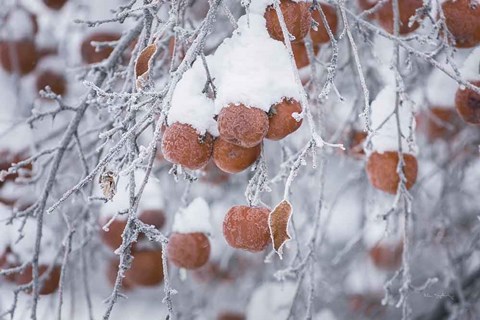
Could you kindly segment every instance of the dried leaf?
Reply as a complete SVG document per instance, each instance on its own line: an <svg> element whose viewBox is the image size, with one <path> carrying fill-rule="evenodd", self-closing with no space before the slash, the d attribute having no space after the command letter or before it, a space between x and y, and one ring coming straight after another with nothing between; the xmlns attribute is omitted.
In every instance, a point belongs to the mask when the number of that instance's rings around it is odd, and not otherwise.
<svg viewBox="0 0 480 320"><path fill-rule="evenodd" d="M284 244L291 239L291 237L288 232L288 224L290 220L292 213L292 205L286 200L281 201L269 215L269 227L273 245L275 251L282 259L282 253Z"/></svg>
<svg viewBox="0 0 480 320"><path fill-rule="evenodd" d="M156 44L150 44L150 45L143 49L138 58L137 59L135 67L135 71L137 82L137 87L142 87L142 83L146 82L146 77L148 77L149 65L151 59L155 53L157 49L157 48Z"/></svg>
<svg viewBox="0 0 480 320"><path fill-rule="evenodd" d="M104 197L110 200L113 198L116 192L116 188L115 175L112 171L107 171L103 173L102 173L99 179L99 181Z"/></svg>

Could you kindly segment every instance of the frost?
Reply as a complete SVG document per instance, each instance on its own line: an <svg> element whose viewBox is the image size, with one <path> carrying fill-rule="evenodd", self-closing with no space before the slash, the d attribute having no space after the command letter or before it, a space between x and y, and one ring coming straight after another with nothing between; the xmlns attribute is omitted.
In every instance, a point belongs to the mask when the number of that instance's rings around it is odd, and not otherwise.
<svg viewBox="0 0 480 320"><path fill-rule="evenodd" d="M199 232L209 234L212 232L212 227L210 221L210 209L208 204L203 198L199 197L195 199L185 208L176 213L174 222L172 228L172 232L185 233L194 233Z"/></svg>
<svg viewBox="0 0 480 320"><path fill-rule="evenodd" d="M255 14L241 16L238 22L238 28L234 33L231 38L224 40L215 53L215 59L217 63L216 85L218 89L217 96L215 100L215 112L219 113L222 108L230 104L243 104L250 107L255 107L268 112L271 106L279 102L284 98L292 98L300 102L301 98L299 90L295 82L294 71L291 66L290 59L286 48L282 42L271 39L266 29L266 22L262 15Z"/></svg>
<svg viewBox="0 0 480 320"><path fill-rule="evenodd" d="M214 119L214 105L212 100L207 97L205 93L202 92L205 87L207 79L205 70L201 60L197 59L190 70L185 73L175 89L172 101L172 106L169 112L168 119L168 124L171 125L176 122L191 125L201 135L205 134L207 131L214 136L219 136L218 132L217 125Z"/></svg>
<svg viewBox="0 0 480 320"><path fill-rule="evenodd" d="M262 15L251 14L242 16L238 21L238 26L231 38L225 39L217 49L214 55L206 57L207 64L217 89L215 101L211 99L203 92L207 81L207 74L201 58L197 58L191 69L186 72L176 87L168 117L169 126L176 122L192 125L201 135L207 131L215 136L219 135L213 113L218 114L222 108L232 104L242 104L249 107L256 107L268 113L271 106L279 102L284 98L301 100L300 93L295 81L294 73L287 50L283 43L272 39L267 32L265 19Z"/></svg>

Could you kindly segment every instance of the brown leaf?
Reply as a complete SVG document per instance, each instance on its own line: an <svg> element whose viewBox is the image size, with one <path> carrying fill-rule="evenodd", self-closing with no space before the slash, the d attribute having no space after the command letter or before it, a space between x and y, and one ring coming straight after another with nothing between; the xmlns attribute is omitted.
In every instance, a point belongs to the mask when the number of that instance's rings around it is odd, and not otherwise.
<svg viewBox="0 0 480 320"><path fill-rule="evenodd" d="M135 71L137 82L139 85L140 81L144 80L145 76L148 75L149 68L149 64L151 59L155 53L157 49L157 48L156 44L150 44L150 45L144 48L137 59L135 67Z"/></svg>
<svg viewBox="0 0 480 320"><path fill-rule="evenodd" d="M115 194L116 192L116 188L115 175L112 171L108 171L101 174L99 180L100 185L103 194L106 199L111 200Z"/></svg>
<svg viewBox="0 0 480 320"><path fill-rule="evenodd" d="M274 250L278 254L281 259L282 257L283 245L292 238L291 237L288 232L288 225L292 212L292 207L288 200L284 200L279 203L269 215L269 227Z"/></svg>

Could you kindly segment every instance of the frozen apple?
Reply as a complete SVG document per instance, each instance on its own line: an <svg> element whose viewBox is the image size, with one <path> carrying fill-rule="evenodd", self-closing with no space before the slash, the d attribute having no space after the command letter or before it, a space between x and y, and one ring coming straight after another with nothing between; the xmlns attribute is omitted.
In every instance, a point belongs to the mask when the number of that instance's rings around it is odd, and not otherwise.
<svg viewBox="0 0 480 320"><path fill-rule="evenodd" d="M294 41L301 41L307 34L311 25L311 16L309 8L310 4L303 1L281 0L280 6L288 32L295 38ZM275 9L272 5L266 8L265 16L267 29L271 37L276 40L284 41L284 38L280 23Z"/></svg>
<svg viewBox="0 0 480 320"><path fill-rule="evenodd" d="M134 251L133 254L133 260L130 269L127 270L125 274L126 279L137 285L146 286L154 286L160 284L163 280L164 276L163 272L162 251L159 249L142 249L144 250Z"/></svg>
<svg viewBox="0 0 480 320"><path fill-rule="evenodd" d="M246 169L252 165L258 158L261 152L261 144L250 148L245 148L231 143L226 141L221 138L217 138L214 143L213 154L213 158L214 162L218 168L228 173L237 173L242 171Z"/></svg>
<svg viewBox="0 0 480 320"><path fill-rule="evenodd" d="M423 133L427 137L429 141L442 140L449 140L454 137L462 129L462 121L455 109L453 108L432 107L424 111L417 116L417 120L418 130Z"/></svg>
<svg viewBox="0 0 480 320"><path fill-rule="evenodd" d="M127 223L127 219L115 219L108 227L108 231L102 230L100 232L101 239L103 243L109 247L114 250L121 246L122 242L122 235ZM162 209L146 209L141 211L139 215L139 219L146 224L151 225L158 229L162 228L165 223L165 215ZM99 221L101 226L105 225L109 219L103 218ZM142 234L138 239L143 239Z"/></svg>
<svg viewBox="0 0 480 320"><path fill-rule="evenodd" d="M12 257L11 253L12 253L10 246L7 246L2 252L0 255L0 269L8 269L10 268L17 267L20 265L17 263L13 263L10 261ZM4 279L9 282L15 282L15 281L17 274L15 273L10 273L12 274L7 274L2 277Z"/></svg>
<svg viewBox="0 0 480 320"><path fill-rule="evenodd" d="M369 255L372 261L377 268L385 270L395 270L401 265L403 249L403 240L398 243L393 244L385 243L379 243L369 250Z"/></svg>
<svg viewBox="0 0 480 320"><path fill-rule="evenodd" d="M15 40L9 41L7 40L0 42L0 61L4 70L10 73L16 73L21 75L25 75L31 72L35 69L38 62L38 55L36 46L33 40L29 39L25 39L21 40Z"/></svg>
<svg viewBox="0 0 480 320"><path fill-rule="evenodd" d="M480 4L470 0L446 0L442 5L443 12L445 16L445 22L449 31L455 40L455 46L459 48L471 48L477 46L480 42Z"/></svg>
<svg viewBox="0 0 480 320"><path fill-rule="evenodd" d="M113 287L115 284L118 272L118 270L119 260L115 258L109 261L107 265L106 274L107 279L111 286ZM129 290L133 289L135 285L129 279L125 278L122 281L122 288L125 290Z"/></svg>
<svg viewBox="0 0 480 320"><path fill-rule="evenodd" d="M382 153L374 152L369 156L366 167L368 176L371 183L375 188L391 194L396 194L400 182L400 178L397 169L399 161L399 157L398 152L390 151ZM410 154L403 154L404 165L403 168L403 172L406 179L405 185L407 190L411 188L415 184L417 177L418 166L416 157Z"/></svg>
<svg viewBox="0 0 480 320"><path fill-rule="evenodd" d="M368 10L374 7L378 0L357 0L359 7L363 10Z"/></svg>
<svg viewBox="0 0 480 320"><path fill-rule="evenodd" d="M44 90L46 86L49 86L52 91L53 92L59 95L65 95L67 87L66 85L66 81L65 77L61 74L57 72L50 70L43 70L38 76L36 82L37 91Z"/></svg>
<svg viewBox="0 0 480 320"><path fill-rule="evenodd" d="M205 173L200 177L200 181L208 183L215 185L219 185L228 182L229 178L229 174L219 169L213 160L212 160L201 170Z"/></svg>
<svg viewBox="0 0 480 320"><path fill-rule="evenodd" d="M192 269L196 269L201 267L207 263L210 255L210 243L207 236L204 233L198 232L192 233L174 233L170 236L167 251L169 260L179 268Z"/></svg>
<svg viewBox="0 0 480 320"><path fill-rule="evenodd" d="M153 225L156 229L161 229L164 225L166 220L164 211L160 209L146 209L142 211L141 211L139 215L139 219L144 223L149 225Z"/></svg>
<svg viewBox="0 0 480 320"><path fill-rule="evenodd" d="M365 154L365 151L364 144L367 137L367 133L363 131L355 130L351 130L346 140L345 146L348 154L357 159L359 159L364 158Z"/></svg>
<svg viewBox="0 0 480 320"><path fill-rule="evenodd" d="M218 127L221 138L229 142L243 147L250 148L260 144L267 133L269 122L267 114L258 108L250 107L241 104L239 105L229 105L221 110L218 117Z"/></svg>
<svg viewBox="0 0 480 320"><path fill-rule="evenodd" d="M244 320L246 319L245 314L237 312L228 311L224 311L219 314L218 315L217 320Z"/></svg>
<svg viewBox="0 0 480 320"><path fill-rule="evenodd" d="M43 0L44 4L48 7L53 10L59 10L66 4L67 0Z"/></svg>
<svg viewBox="0 0 480 320"><path fill-rule="evenodd" d="M122 235L127 223L127 220L115 219L108 227L108 231L102 230L100 232L101 239L103 243L109 247L114 250L118 248L122 243ZM102 220L101 225L107 223L107 220Z"/></svg>
<svg viewBox="0 0 480 320"><path fill-rule="evenodd" d="M400 16L399 27L399 34L404 35L414 31L421 25L415 21L410 27L410 18L416 15L416 10L423 7L423 0L401 0L403 1L398 1L399 5L399 12ZM394 23L393 6L392 4L393 0L390 0L385 4L376 12L375 16L381 26L388 32L393 34L394 30Z"/></svg>
<svg viewBox="0 0 480 320"><path fill-rule="evenodd" d="M264 250L271 240L268 223L268 219L270 210L268 208L260 207L238 206L234 206L226 214L223 224L223 233L226 240L229 245L235 248L241 249L253 252L258 252Z"/></svg>
<svg viewBox="0 0 480 320"><path fill-rule="evenodd" d="M301 114L302 108L299 102L295 100L291 99L283 99L282 101L271 107L269 114L269 125L267 134L265 138L272 140L280 140L284 138L288 135L296 131L300 127L302 123L302 118L299 122L294 117L294 113Z"/></svg>
<svg viewBox="0 0 480 320"><path fill-rule="evenodd" d="M116 33L101 32L97 32L92 34L83 40L81 47L81 55L84 62L89 64L98 63L109 57L113 50L113 48L107 45L103 47L98 49L92 45L92 42L109 42L116 41L120 39L120 35Z"/></svg>
<svg viewBox="0 0 480 320"><path fill-rule="evenodd" d="M456 94L455 101L457 111L465 122L478 125L480 124L480 95L471 89L463 89L459 88ZM480 88L480 81L473 81L472 84Z"/></svg>
<svg viewBox="0 0 480 320"><path fill-rule="evenodd" d="M310 63L305 43L303 41L299 42L291 43L293 55L294 55L294 59L297 67L297 69L301 69L309 65ZM314 45L313 49L313 53L316 57L319 51L319 47Z"/></svg>
<svg viewBox="0 0 480 320"><path fill-rule="evenodd" d="M317 30L310 29L310 34L312 41L314 45L318 45L326 43L330 41L330 37L329 36L326 28L321 17L321 13L317 10L313 10L312 13L312 19L316 21L318 24ZM321 3L320 5L322 10L325 15L328 25L330 29L334 36L337 32L338 24L338 19L337 14L335 9L332 5Z"/></svg>
<svg viewBox="0 0 480 320"><path fill-rule="evenodd" d="M193 170L199 169L205 166L211 158L213 150L213 137L208 133L202 136L198 134L196 130L190 125L178 123L175 123L168 127L167 127L163 135L161 148L164 156L169 162L183 166L186 168Z"/></svg>
<svg viewBox="0 0 480 320"><path fill-rule="evenodd" d="M26 151L20 152L16 152L12 150L8 149L0 149L0 171L8 171L12 164L21 162L27 159L28 152ZM15 181L15 179L19 177L19 172L15 172L17 173L10 174L6 176L3 182L0 182L0 187L7 181ZM33 167L31 163L22 167L22 172L24 176L30 176Z"/></svg>
<svg viewBox="0 0 480 320"><path fill-rule="evenodd" d="M375 294L369 293L363 294L356 294L348 296L348 303L350 310L356 314L361 313L369 318L383 314L385 312L385 308L380 301L383 299Z"/></svg>
<svg viewBox="0 0 480 320"><path fill-rule="evenodd" d="M43 295L47 295L51 294L56 291L59 285L60 278L61 268L60 266L55 265L44 281L40 284L39 294ZM18 285L24 285L30 283L33 279L33 270L31 264L22 271L15 276L15 283ZM39 267L39 275L41 278L49 268L49 266L40 264ZM29 289L29 293L33 292Z"/></svg>

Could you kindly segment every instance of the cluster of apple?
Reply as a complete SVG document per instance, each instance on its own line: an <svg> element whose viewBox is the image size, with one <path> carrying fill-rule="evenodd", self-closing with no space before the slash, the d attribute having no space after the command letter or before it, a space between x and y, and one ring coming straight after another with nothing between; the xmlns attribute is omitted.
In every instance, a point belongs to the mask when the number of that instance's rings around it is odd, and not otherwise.
<svg viewBox="0 0 480 320"><path fill-rule="evenodd" d="M203 134L199 134L199 130L189 123L173 122L164 131L161 148L163 156L171 162L193 170L205 167L211 158L217 167L221 170L228 173L237 173L246 169L254 163L260 155L263 139L280 140L294 132L301 126L302 120L294 118L294 114L300 114L302 110L301 105L298 100L285 96L267 109L240 102L232 103L222 106L214 119L218 137L206 130ZM233 247L251 251L261 251L267 246L270 240L270 234L268 224L269 209L261 207L237 206L229 210L224 221L224 234L228 243ZM304 2L282 1L280 5L288 31L295 38L291 44L305 47L303 40L311 28L310 3ZM278 18L272 4L264 9L263 17L266 28L272 40L283 40ZM318 30L311 30L315 48L329 39L323 24L320 20ZM336 10L329 5L321 4L326 13L334 33L337 26ZM319 13L315 12L319 20Z"/></svg>
<svg viewBox="0 0 480 320"><path fill-rule="evenodd" d="M261 144L264 138L276 141L282 139L298 129L302 123L291 116L295 113L300 113L302 109L300 103L293 99L285 97L279 102L271 106L267 113L259 108L241 103L232 103L222 108L216 117L218 127L219 137L215 138L209 133L200 136L195 128L188 124L180 123L174 123L165 129L162 141L162 151L165 158L171 162L193 170L203 168L209 161L212 156L217 167L228 173L238 173L248 168L259 157L261 150ZM282 1L281 8L284 15L288 30L295 38L293 45L298 44L303 45L303 39L307 34L311 26L310 4L304 2ZM264 13L267 29L272 39L283 40L277 16L273 8L269 6ZM312 30L312 37L316 46L329 40L322 23L317 31ZM332 30L336 30L337 19L335 10L330 5L323 5L332 23Z"/></svg>
<svg viewBox="0 0 480 320"><path fill-rule="evenodd" d="M257 159L261 152L261 144L264 138L272 140L280 140L298 129L302 122L294 119L291 114L301 112L301 107L299 102L292 100L285 99L272 107L269 114L255 107L249 107L242 104L236 105L232 104L222 109L217 119L220 136L215 139L208 133L200 137L194 128L187 124L175 123L165 129L162 141L162 152L167 160L193 170L205 167L212 157L214 162L218 168L227 173L238 173L250 167Z"/></svg>

